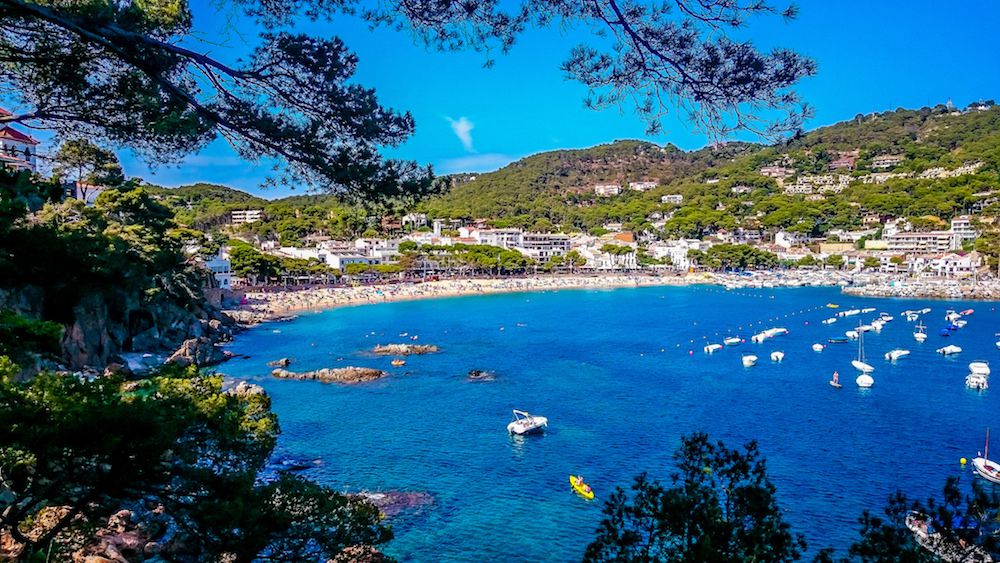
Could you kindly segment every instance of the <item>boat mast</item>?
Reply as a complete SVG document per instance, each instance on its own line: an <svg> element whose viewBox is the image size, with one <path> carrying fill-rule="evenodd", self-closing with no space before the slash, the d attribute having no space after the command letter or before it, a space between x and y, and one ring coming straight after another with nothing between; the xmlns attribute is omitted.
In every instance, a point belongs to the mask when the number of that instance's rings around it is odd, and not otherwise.
<svg viewBox="0 0 1000 563"><path fill-rule="evenodd" d="M989 428L987 428L986 439L986 441L984 453L984 459L988 459L989 438Z"/></svg>

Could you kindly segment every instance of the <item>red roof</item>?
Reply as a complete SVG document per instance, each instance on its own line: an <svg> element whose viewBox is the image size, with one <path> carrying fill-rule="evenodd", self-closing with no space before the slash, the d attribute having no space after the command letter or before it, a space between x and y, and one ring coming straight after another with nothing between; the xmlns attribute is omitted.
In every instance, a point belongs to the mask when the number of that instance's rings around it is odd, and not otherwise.
<svg viewBox="0 0 1000 563"><path fill-rule="evenodd" d="M8 138L13 140L19 142L35 145L39 144L39 141L30 136L8 126L4 126L0 131L0 138Z"/></svg>

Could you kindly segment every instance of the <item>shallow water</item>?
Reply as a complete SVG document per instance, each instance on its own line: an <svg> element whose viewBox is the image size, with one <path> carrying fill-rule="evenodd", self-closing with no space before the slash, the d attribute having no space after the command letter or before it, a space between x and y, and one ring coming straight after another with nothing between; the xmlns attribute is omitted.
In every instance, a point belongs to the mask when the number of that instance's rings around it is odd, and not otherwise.
<svg viewBox="0 0 1000 563"><path fill-rule="evenodd" d="M848 298L829 288L723 291L711 286L493 295L360 306L307 314L289 323L263 325L242 334L230 349L252 357L226 363L220 371L261 384L271 395L283 429L279 449L286 454L322 460L324 465L305 474L339 489L428 491L435 504L392 521L396 535L385 551L404 561L578 561L601 518L601 500L642 470L666 480L681 435L703 430L733 446L755 438L760 444L789 522L807 538L811 552L828 545L843 551L856 536L856 519L864 508L878 509L897 487L918 498L939 493L946 476L962 472L958 460L980 450L986 426L999 426L1000 387L981 393L964 388L968 362L978 359L996 360L994 333L1000 330L1000 316L991 303ZM833 344L819 354L809 347L872 319L876 312L822 325L836 311L823 306L832 301L844 308L872 306L897 318L865 339L868 362L875 366L875 387L864 391L853 385L856 344ZM294 357L293 371L352 365L381 367L394 375L377 382L350 387L270 379L266 362L281 357ZM402 369L364 352L378 343L411 341L401 331L442 348L439 354L408 358ZM516 440L504 431L513 407L549 417L550 429L545 435ZM967 326L949 338L938 337L946 308L976 308ZM900 310L933 308L923 319L930 337L921 345L912 339L913 324L899 317ZM598 500L589 503L570 492L567 475L580 472L595 489ZM748 342L751 334L772 326L784 326L792 332L759 345ZM732 333L748 341L707 356L701 348ZM471 368L496 371L495 382L468 382L465 375ZM897 346L913 352L892 365L882 355ZM945 359L933 351L947 344L960 345L965 352ZM742 368L740 354L752 350L761 358L754 368ZM837 369L845 388L836 390L826 383ZM768 357L773 350L785 351L784 363L773 364Z"/></svg>

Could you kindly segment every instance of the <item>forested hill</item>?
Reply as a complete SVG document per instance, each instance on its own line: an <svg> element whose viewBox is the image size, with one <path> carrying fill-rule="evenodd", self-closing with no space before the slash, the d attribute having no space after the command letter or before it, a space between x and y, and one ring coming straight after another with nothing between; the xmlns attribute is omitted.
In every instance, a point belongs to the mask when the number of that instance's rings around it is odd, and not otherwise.
<svg viewBox="0 0 1000 563"><path fill-rule="evenodd" d="M174 211L179 222L204 228L217 221L226 221L231 210L263 206L267 201L243 191L221 185L205 183L197 183L173 188L167 188L151 185L145 186L148 193L159 200Z"/></svg>
<svg viewBox="0 0 1000 563"><path fill-rule="evenodd" d="M632 222L635 228L651 213L675 211L676 220L667 223L667 232L697 237L707 224L730 227L746 222L748 216L764 226L796 227L819 232L832 226L852 226L866 207L874 212L946 217L969 206L968 195L995 182L1000 165L1000 109L989 102L960 111L944 106L914 110L903 109L864 116L804 133L785 143L771 146L734 143L687 152L638 141L621 141L584 150L547 152L527 157L496 171L457 181L449 192L423 203L424 209L438 217L501 219L501 223L529 226L540 220L568 228L593 229L604 221ZM785 185L805 176L825 173L846 152L854 167L835 171L851 177L852 189L804 201L804 195L785 195L776 180L760 175L761 167L777 164L790 170ZM593 186L604 183L623 184L643 180L659 180L659 188L643 194L628 192L609 198L594 197ZM975 174L945 181L919 179L920 173L937 166L950 170L976 162L982 163ZM877 187L862 184L865 175L888 170L908 179L894 179ZM742 210L731 208L735 186L749 187ZM873 167L873 158L890 155L902 157L902 161L887 168ZM661 195L678 194L685 196L682 206L660 204ZM896 193L883 202L873 201L870 196L879 192ZM971 186L970 194L955 192L958 184ZM933 191L941 201L927 199ZM684 218L688 215L699 215L690 222Z"/></svg>
<svg viewBox="0 0 1000 563"><path fill-rule="evenodd" d="M566 195L592 195L594 185L649 181L667 182L694 175L706 168L740 155L751 153L762 147L743 143L731 143L717 150L706 149L687 153L672 145L661 146L644 141L623 140L584 149L549 151L530 156L509 164L498 171L476 175L456 175L453 190L427 202L427 209L436 216L457 217L491 217L521 215L539 215L538 211L554 205L562 205Z"/></svg>

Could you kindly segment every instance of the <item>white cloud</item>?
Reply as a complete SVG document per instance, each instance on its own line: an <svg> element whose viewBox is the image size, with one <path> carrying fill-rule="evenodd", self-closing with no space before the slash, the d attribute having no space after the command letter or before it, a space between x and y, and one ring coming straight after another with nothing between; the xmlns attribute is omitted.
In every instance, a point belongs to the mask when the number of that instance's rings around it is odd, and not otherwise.
<svg viewBox="0 0 1000 563"><path fill-rule="evenodd" d="M507 154L495 153L488 153L465 156L442 160L438 164L438 172L445 174L464 172L484 172L496 170L516 159Z"/></svg>
<svg viewBox="0 0 1000 563"><path fill-rule="evenodd" d="M451 129L461 142L466 151L471 152L475 152L473 145L473 140L471 134L474 124L470 120L463 116L456 120L449 117L445 117L451 126Z"/></svg>

